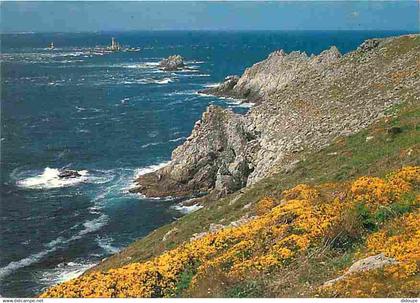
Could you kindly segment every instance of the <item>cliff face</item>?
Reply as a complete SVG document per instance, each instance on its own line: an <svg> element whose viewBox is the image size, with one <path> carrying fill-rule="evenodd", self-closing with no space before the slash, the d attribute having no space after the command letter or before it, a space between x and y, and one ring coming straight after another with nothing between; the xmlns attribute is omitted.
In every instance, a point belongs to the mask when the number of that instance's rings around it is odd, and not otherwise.
<svg viewBox="0 0 420 303"><path fill-rule="evenodd" d="M335 138L352 134L364 128L382 116L390 106L420 95L419 66L420 38L417 34L395 38L367 40L354 52L341 56L335 47L311 57L299 52L286 53L277 50L265 60L247 69L240 78L230 76L221 86L205 91L219 95L241 97L258 103L246 115L242 116L221 108L209 107L195 127L187 141L173 152L171 164L157 172L142 176L136 181L139 185L136 190L149 196L186 195L212 191L221 194L226 194L253 183L273 173L296 163L301 151L316 151L327 145Z"/></svg>

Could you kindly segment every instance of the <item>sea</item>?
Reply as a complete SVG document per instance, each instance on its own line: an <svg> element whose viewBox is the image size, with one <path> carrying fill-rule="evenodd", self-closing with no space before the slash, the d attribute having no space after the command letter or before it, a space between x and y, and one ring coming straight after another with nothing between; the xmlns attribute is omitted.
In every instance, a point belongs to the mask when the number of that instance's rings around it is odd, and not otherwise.
<svg viewBox="0 0 420 303"><path fill-rule="evenodd" d="M78 276L85 270L163 225L178 219L193 209L179 208L178 201L170 198L152 199L128 192L136 176L158 169L170 160L172 151L186 140L194 125L209 104L216 104L242 114L246 113L252 105L235 100L199 94L198 90L215 85L228 75L244 73L245 68L265 58L274 50L283 49L287 52L299 50L315 55L335 44L343 54L355 49L364 39L398 35L406 32L350 31L232 31L222 32L200 31L148 31L143 32L51 33L29 33L1 34L1 153L0 224L0 297L33 297L49 286ZM189 69L166 73L158 69L159 60L174 54L182 55ZM139 51L107 53L97 49L109 45L113 36L122 45ZM59 169L72 169L79 171L80 177L68 179L59 179ZM51 42L56 46L53 50L47 49Z"/></svg>

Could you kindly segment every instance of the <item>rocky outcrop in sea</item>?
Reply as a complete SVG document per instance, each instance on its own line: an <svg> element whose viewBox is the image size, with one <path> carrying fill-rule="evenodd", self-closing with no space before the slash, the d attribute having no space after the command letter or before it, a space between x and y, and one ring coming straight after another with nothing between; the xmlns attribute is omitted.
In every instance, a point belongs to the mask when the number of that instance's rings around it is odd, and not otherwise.
<svg viewBox="0 0 420 303"><path fill-rule="evenodd" d="M174 71L182 69L185 66L184 59L182 56L178 55L172 55L167 58L160 61L159 66L160 69L166 71Z"/></svg>
<svg viewBox="0 0 420 303"><path fill-rule="evenodd" d="M210 106L196 124L191 135L184 144L173 150L171 163L155 172L139 177L136 181L137 187L132 191L141 192L148 196L184 196L201 193L215 193L219 196L236 191L276 172L289 169L308 151L316 151L326 146L338 137L354 134L385 115L387 110L392 106L408 100L419 102L420 90L420 80L418 68L420 45L401 51L401 46L410 39L419 39L419 35L408 35L394 38L367 40L356 50L343 56L334 46L316 56L298 52L275 51L264 60L247 69L241 77L230 76L219 86L202 92L216 95L243 98L256 104L247 114L241 115L220 107Z"/></svg>

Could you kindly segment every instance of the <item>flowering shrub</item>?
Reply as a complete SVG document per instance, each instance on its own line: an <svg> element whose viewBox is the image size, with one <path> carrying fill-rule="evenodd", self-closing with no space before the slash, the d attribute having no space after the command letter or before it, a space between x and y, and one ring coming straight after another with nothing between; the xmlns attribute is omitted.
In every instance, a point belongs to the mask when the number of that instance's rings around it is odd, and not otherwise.
<svg viewBox="0 0 420 303"><path fill-rule="evenodd" d="M265 197L259 201L256 206L256 214L261 215L266 213L276 206L276 200L270 197Z"/></svg>
<svg viewBox="0 0 420 303"><path fill-rule="evenodd" d="M296 256L304 254L313 246L319 244L332 228L340 223L342 213L356 203L364 203L371 207L383 206L397 200L419 182L419 167L406 167L385 179L365 177L360 178L352 183L349 189L351 195L325 196L319 192L333 189L332 184L316 187L302 184L282 193L281 204L271 198L264 198L257 205L256 211L260 216L238 227L229 227L184 244L153 259L142 263L135 263L105 272L97 272L85 275L53 287L44 292L40 297L169 297L177 293L177 288L183 274L188 271L192 276L189 288L193 289L214 272L221 272L225 278L234 283L244 280L251 275L267 274L293 261ZM404 216L405 221L396 221L395 225L402 228L401 232L391 235L391 230L372 234L367 241L367 248L370 253L382 252L401 261L396 269L388 269L389 274L393 276L399 275L401 270L409 277L419 269L413 260L419 256L418 246L418 215ZM340 197L351 197L343 200Z"/></svg>
<svg viewBox="0 0 420 303"><path fill-rule="evenodd" d="M356 201L365 202L368 207L375 209L382 205L386 205L399 199L403 193L409 192L412 188L412 183L420 183L420 167L405 167L397 172L389 175L387 179L382 179L375 177L362 177L352 183L351 191Z"/></svg>

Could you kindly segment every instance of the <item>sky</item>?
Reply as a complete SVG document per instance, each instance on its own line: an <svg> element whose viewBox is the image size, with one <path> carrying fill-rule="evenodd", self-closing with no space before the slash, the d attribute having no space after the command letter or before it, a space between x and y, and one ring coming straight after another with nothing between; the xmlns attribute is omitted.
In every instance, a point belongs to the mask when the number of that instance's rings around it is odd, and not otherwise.
<svg viewBox="0 0 420 303"><path fill-rule="evenodd" d="M419 2L415 0L387 1L340 1L281 1L271 2L255 1L251 2L235 1L211 1L203 2L189 1L185 2L169 1L164 2L154 1L132 1L128 2L118 1L75 1L71 2L63 1L0 1L1 18L0 25L1 32L79 32L102 31L163 30L403 30L419 32Z"/></svg>

